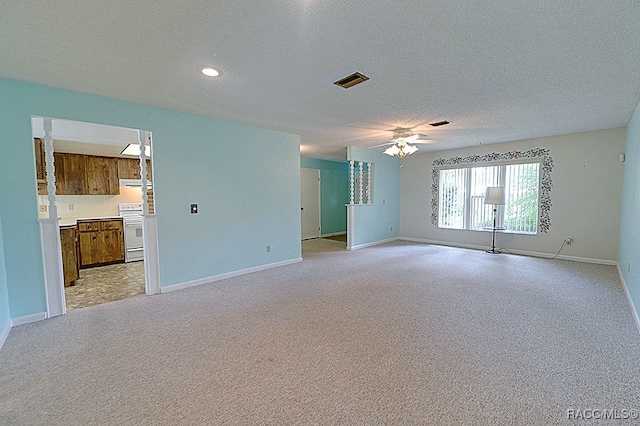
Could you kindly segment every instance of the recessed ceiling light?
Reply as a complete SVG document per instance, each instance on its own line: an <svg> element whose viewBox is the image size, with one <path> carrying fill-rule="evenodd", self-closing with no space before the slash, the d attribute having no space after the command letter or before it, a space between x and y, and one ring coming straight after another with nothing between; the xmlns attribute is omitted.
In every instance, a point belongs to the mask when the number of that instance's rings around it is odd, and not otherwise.
<svg viewBox="0 0 640 426"><path fill-rule="evenodd" d="M209 77L216 77L220 75L220 71L217 70L217 69L210 67L202 67L200 71L205 75Z"/></svg>

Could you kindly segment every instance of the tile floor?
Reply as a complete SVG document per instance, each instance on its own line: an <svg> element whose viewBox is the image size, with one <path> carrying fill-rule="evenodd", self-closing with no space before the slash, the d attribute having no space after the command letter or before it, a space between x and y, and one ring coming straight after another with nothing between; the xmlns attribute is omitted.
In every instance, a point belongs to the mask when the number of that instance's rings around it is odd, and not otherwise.
<svg viewBox="0 0 640 426"><path fill-rule="evenodd" d="M108 302L145 294L144 271L144 261L137 261L84 269L80 269L80 277L74 285L65 288L66 304L67 311Z"/></svg>

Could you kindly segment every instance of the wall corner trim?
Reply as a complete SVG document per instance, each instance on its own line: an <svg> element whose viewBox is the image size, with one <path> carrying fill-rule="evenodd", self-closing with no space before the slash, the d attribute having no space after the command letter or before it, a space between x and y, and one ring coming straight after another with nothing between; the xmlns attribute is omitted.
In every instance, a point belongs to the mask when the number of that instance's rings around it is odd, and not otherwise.
<svg viewBox="0 0 640 426"><path fill-rule="evenodd" d="M616 264L616 268L621 282L628 302L630 307L636 328L640 335L640 317L637 308L634 303L623 275L621 270L619 264Z"/></svg>
<svg viewBox="0 0 640 426"><path fill-rule="evenodd" d="M199 279L176 284L160 288L162 294L188 288L221 280L247 274L277 267L289 265L303 261L302 257L300 257L278 262L272 263L249 268L216 275Z"/></svg>
<svg viewBox="0 0 640 426"><path fill-rule="evenodd" d="M1 350L3 345L7 338L12 327L12 322L13 321L9 320L4 329L0 331L0 350Z"/></svg>

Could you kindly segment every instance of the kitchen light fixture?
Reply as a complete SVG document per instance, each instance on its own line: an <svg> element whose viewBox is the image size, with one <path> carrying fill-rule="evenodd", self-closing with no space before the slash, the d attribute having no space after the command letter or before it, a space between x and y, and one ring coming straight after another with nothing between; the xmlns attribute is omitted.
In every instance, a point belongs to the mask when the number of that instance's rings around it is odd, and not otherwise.
<svg viewBox="0 0 640 426"><path fill-rule="evenodd" d="M140 145L138 144L128 144L123 150L121 153L123 155L127 155L132 156L139 157L140 153ZM145 145L145 157L149 158L150 156L150 147L149 145Z"/></svg>
<svg viewBox="0 0 640 426"><path fill-rule="evenodd" d="M419 149L414 145L412 145L407 142L410 138L397 138L394 144L387 148L384 153L390 156L396 156L400 158L403 158L408 155L415 153Z"/></svg>
<svg viewBox="0 0 640 426"><path fill-rule="evenodd" d="M221 72L216 69L211 67L204 67L200 69L201 73L209 77L216 77L220 76Z"/></svg>

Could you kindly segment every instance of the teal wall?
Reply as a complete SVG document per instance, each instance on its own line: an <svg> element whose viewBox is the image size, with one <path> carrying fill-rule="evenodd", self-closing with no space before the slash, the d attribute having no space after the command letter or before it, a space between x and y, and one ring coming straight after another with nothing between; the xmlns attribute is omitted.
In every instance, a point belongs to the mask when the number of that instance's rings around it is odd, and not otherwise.
<svg viewBox="0 0 640 426"><path fill-rule="evenodd" d="M0 336L10 323L10 318L7 286L5 268L5 261L3 244L2 237L2 222L0 217ZM0 347L2 344L2 340L0 340Z"/></svg>
<svg viewBox="0 0 640 426"><path fill-rule="evenodd" d="M626 139L622 203L618 250L618 264L636 308L640 310L640 183L640 105L638 105L627 127Z"/></svg>
<svg viewBox="0 0 640 426"><path fill-rule="evenodd" d="M301 157L300 160L300 166L304 168L317 169L321 170L321 231L323 235L342 233L346 233L346 206L349 202L349 166L347 162L340 162Z"/></svg>
<svg viewBox="0 0 640 426"><path fill-rule="evenodd" d="M148 130L152 132L155 205L158 218L158 241L161 287L272 263L301 258L299 205L300 195L299 169L300 165L298 136L75 92L4 79L0 79L0 150L0 212L5 253L7 289L11 317L15 318L46 311L35 183L35 169L30 115L36 115ZM191 215L189 207L191 203L199 203L199 214ZM266 245L271 245L271 253L266 253Z"/></svg>
<svg viewBox="0 0 640 426"><path fill-rule="evenodd" d="M355 246L372 243L383 240L399 237L400 207L400 160L396 157L392 157L374 150L352 146L347 149L347 160L373 162L373 184L374 188L373 195L374 203L370 205L355 205L355 225L354 240L349 244Z"/></svg>

